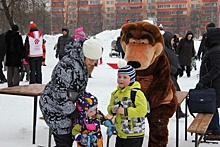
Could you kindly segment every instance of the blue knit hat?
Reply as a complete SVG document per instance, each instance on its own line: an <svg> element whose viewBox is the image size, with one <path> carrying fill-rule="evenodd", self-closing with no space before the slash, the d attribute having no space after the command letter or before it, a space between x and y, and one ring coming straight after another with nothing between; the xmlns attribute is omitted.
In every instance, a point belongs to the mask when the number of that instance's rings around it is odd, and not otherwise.
<svg viewBox="0 0 220 147"><path fill-rule="evenodd" d="M131 66L126 64L128 63L124 60L122 59L118 61L118 68L119 66L118 74L126 74L130 77L130 81L129 85L131 85L135 82L136 74L135 69Z"/></svg>

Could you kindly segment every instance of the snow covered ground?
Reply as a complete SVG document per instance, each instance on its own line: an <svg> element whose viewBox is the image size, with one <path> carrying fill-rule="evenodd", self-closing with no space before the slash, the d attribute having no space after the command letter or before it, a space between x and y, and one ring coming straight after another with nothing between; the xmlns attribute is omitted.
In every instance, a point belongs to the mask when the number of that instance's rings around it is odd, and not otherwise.
<svg viewBox="0 0 220 147"><path fill-rule="evenodd" d="M31 97L14 96L10 95L4 95L0 94L0 110L1 114L0 121L0 147L34 147L38 145L47 146L48 138L48 128L44 121L37 119L36 141L36 145L32 145L32 132L33 110L33 98ZM92 93L98 98L99 102L99 108L103 113L107 114L107 106L109 102L111 92L116 88L116 78L117 70L113 69L105 63L117 63L118 59L117 57L110 58L109 54L111 50L110 46L112 40L118 38L116 37L120 34L120 30L114 30L110 31L105 31L101 33L96 35L96 38L101 41L104 48L103 59L103 64L95 68L92 74L93 78L89 79L87 90ZM51 73L53 68L59 60L55 58L55 51L52 49L57 41L58 36L45 35L44 38L47 42L46 45L47 49L46 66L42 66L43 82L45 85L50 79ZM187 91L191 88L194 88L198 80L199 71L192 70L190 78L187 78L185 72L182 78L178 81L182 91ZM187 133L188 137L186 142L184 136L185 133L184 128L185 124L184 119L180 119L179 122L180 129L179 130L179 147L190 147L194 146L194 142L191 141L195 138L189 133ZM176 144L176 119L174 115L170 120L169 127L169 140L168 147L174 147ZM146 123L146 131L145 140L143 146L147 147L148 137L148 132L149 130ZM220 141L219 144L202 144L199 146L204 147L211 146L215 147L220 146ZM104 140L104 146L106 146L106 137L105 132L106 128L102 127L103 134ZM110 141L110 147L114 147L115 137L113 136ZM188 126L193 120L192 116L188 116ZM38 106L38 108L37 117L43 116ZM195 45L197 51L200 42L196 40ZM7 87L6 83L0 84L0 88ZM181 106L183 111L185 110L185 101ZM196 61L197 63L197 67L199 70L200 61ZM28 82L21 82L20 85L24 85L28 84ZM54 142L52 137L52 146L54 146ZM73 147L76 147L75 143ZM4 73L6 74L6 70Z"/></svg>

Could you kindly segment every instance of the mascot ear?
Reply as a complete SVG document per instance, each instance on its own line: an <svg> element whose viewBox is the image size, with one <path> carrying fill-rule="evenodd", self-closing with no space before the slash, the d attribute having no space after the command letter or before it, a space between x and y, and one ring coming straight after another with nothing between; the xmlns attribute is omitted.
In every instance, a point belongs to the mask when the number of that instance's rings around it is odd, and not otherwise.
<svg viewBox="0 0 220 147"><path fill-rule="evenodd" d="M132 30L134 30L136 27L137 26L133 23L128 23L130 24L126 24L122 26L122 31L123 35L122 33L123 37L125 35Z"/></svg>
<svg viewBox="0 0 220 147"><path fill-rule="evenodd" d="M145 22L143 25L143 29L147 32L149 32L153 35L155 39L155 43L159 42L163 43L161 44L164 45L164 41L163 37L160 32L159 28L157 26L150 24L152 23Z"/></svg>

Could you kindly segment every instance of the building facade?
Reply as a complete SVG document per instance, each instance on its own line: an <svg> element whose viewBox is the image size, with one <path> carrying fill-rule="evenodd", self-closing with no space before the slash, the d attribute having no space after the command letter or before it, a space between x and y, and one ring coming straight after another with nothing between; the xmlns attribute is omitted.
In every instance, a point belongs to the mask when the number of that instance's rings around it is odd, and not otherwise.
<svg viewBox="0 0 220 147"><path fill-rule="evenodd" d="M119 29L125 22L128 18L132 22L140 21L144 20L149 19L154 21L156 25L162 24L165 30L175 33L179 34L183 37L187 30L192 30L196 36L201 35L205 30L206 23L213 22L217 25L219 25L219 0L51 0L51 26L52 34L60 33L62 26L68 26L71 34L75 34L74 30L79 27L84 27L84 30L87 35L94 35L105 30Z"/></svg>

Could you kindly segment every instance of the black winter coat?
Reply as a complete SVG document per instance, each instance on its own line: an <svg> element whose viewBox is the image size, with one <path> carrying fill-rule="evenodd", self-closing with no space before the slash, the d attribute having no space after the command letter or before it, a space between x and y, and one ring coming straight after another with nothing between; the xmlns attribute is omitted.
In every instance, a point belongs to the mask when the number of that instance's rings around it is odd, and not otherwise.
<svg viewBox="0 0 220 147"><path fill-rule="evenodd" d="M188 41L187 36L190 34L194 35L191 33L193 32L188 31L185 37L186 38L181 39L177 47L177 51L176 52L178 56L179 54L180 65L189 66L191 66L191 61L192 57L196 56L195 55L195 51L194 46L193 35L190 41L189 39Z"/></svg>
<svg viewBox="0 0 220 147"><path fill-rule="evenodd" d="M6 33L2 33L1 35L0 33L0 61L2 62L6 53L6 48L5 37Z"/></svg>
<svg viewBox="0 0 220 147"><path fill-rule="evenodd" d="M71 42L74 42L74 39L70 36L69 35L69 29L67 27L63 27L63 29L67 30L67 34L65 36L61 36L58 38L57 49L56 51L60 58L61 57L62 57L66 55L66 52L64 50L65 46Z"/></svg>
<svg viewBox="0 0 220 147"><path fill-rule="evenodd" d="M16 32L9 30L6 34L5 38L6 42L6 66L22 67L21 66L21 59L23 59L25 54L25 52L22 39L21 34L20 36L19 32Z"/></svg>
<svg viewBox="0 0 220 147"><path fill-rule="evenodd" d="M171 43L171 39L174 38L175 35L170 32L165 32L163 35L165 45L164 52L165 54L168 58L170 65L171 78L175 86L177 91L180 91L180 88L177 82L177 76L175 74L177 73L177 69L181 67L179 66L178 62L178 59L176 53L174 52L174 48L172 49Z"/></svg>
<svg viewBox="0 0 220 147"><path fill-rule="evenodd" d="M206 45L207 51L204 56L201 64L200 71L200 78L199 82L203 84L203 85L207 87L211 87L215 89L216 90L217 98L217 103L219 108L220 106L220 28L214 28L207 31L207 40Z"/></svg>
<svg viewBox="0 0 220 147"><path fill-rule="evenodd" d="M200 44L199 49L197 55L199 59L201 57L202 59L206 51L205 42L206 44L207 33L204 33L202 37L201 43ZM201 55L202 53L202 57Z"/></svg>

